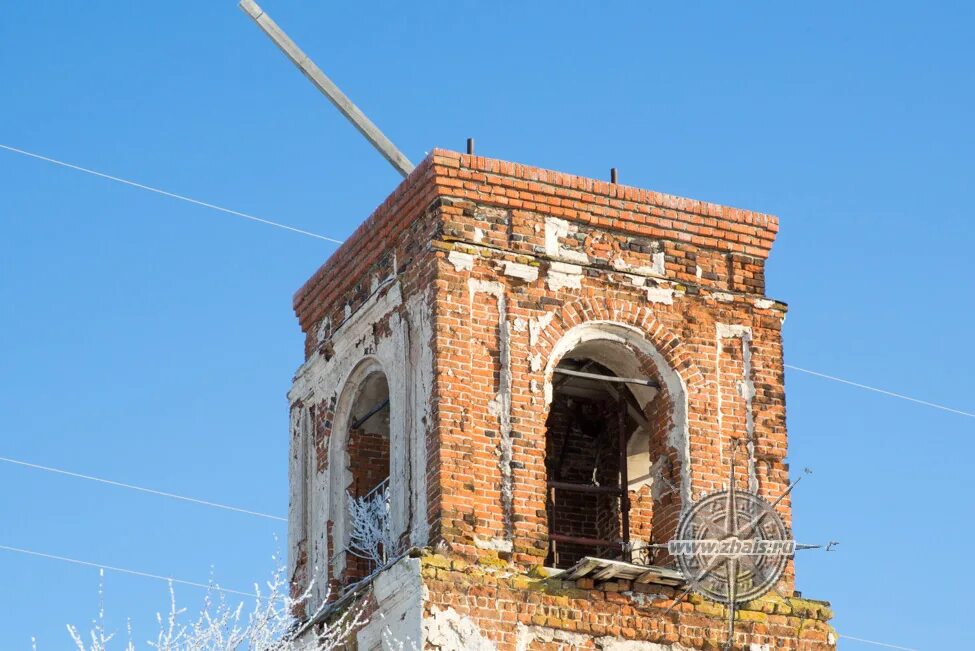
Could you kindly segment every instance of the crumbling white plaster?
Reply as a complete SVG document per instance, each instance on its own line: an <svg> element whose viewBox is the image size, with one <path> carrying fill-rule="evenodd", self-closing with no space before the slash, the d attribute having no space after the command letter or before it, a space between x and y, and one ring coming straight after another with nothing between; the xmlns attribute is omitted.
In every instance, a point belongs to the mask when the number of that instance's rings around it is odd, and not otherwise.
<svg viewBox="0 0 975 651"><path fill-rule="evenodd" d="M533 353L528 356L529 365L532 372L536 372L542 369L543 363L543 359L541 353Z"/></svg>
<svg viewBox="0 0 975 651"><path fill-rule="evenodd" d="M331 322L329 318L325 317L320 322L316 331L316 341L320 344L326 339L330 332Z"/></svg>
<svg viewBox="0 0 975 651"><path fill-rule="evenodd" d="M754 304L756 308L761 309L768 309L774 306L775 301L770 299L755 299Z"/></svg>
<svg viewBox="0 0 975 651"><path fill-rule="evenodd" d="M616 270L649 276L660 277L665 275L665 255L663 251L655 251L651 257L651 265L632 265L626 262L622 257L618 257L612 260L610 264Z"/></svg>
<svg viewBox="0 0 975 651"><path fill-rule="evenodd" d="M474 543L477 548L487 550L492 550L502 552L511 552L513 549L513 541L509 539L491 538L493 539L485 539L475 535L474 538Z"/></svg>
<svg viewBox="0 0 975 651"><path fill-rule="evenodd" d="M484 231L478 227L474 227L474 233L473 238L474 242L479 243L483 241L484 237Z"/></svg>
<svg viewBox="0 0 975 651"><path fill-rule="evenodd" d="M482 634L477 624L471 617L457 613L452 607L442 611L434 605L431 609L432 616L423 619L424 638L427 646L444 651L497 651L496 645Z"/></svg>
<svg viewBox="0 0 975 651"><path fill-rule="evenodd" d="M742 339L742 351L743 376L735 382L738 395L745 401L746 435L746 443L748 458L748 469L749 489L754 492L758 491L758 484L755 451L753 401L755 390L752 369L752 329L748 326L737 324L724 324L718 323L716 327L717 334L716 361L716 372L718 391L718 407L717 411L718 425L718 432L722 431L722 401L720 363L723 339L734 338ZM724 464L724 447L720 446L720 462Z"/></svg>
<svg viewBox="0 0 975 651"><path fill-rule="evenodd" d="M551 323L555 315L555 312L546 312L546 313L534 319L531 319L528 325L529 329L529 344L533 347L537 345L540 336Z"/></svg>
<svg viewBox="0 0 975 651"><path fill-rule="evenodd" d="M694 651L693 649L679 645L667 645L643 641L628 640L605 636L596 639L597 648L603 651Z"/></svg>
<svg viewBox="0 0 975 651"><path fill-rule="evenodd" d="M511 277L518 278L527 282L532 282L537 280L539 272L538 267L516 262L505 260L501 262L504 274Z"/></svg>
<svg viewBox="0 0 975 651"><path fill-rule="evenodd" d="M449 262L453 265L457 272L465 270L469 271L473 269L474 256L468 253L464 253L456 250L451 250L447 257Z"/></svg>
<svg viewBox="0 0 975 651"><path fill-rule="evenodd" d="M568 645L565 649L579 649L592 638L580 634L553 628L534 625L529 626L519 623L517 627L516 651L528 651L534 642L541 642L546 644L557 643Z"/></svg>
<svg viewBox="0 0 975 651"><path fill-rule="evenodd" d="M589 258L584 252L567 248L561 243L560 239L575 234L579 231L577 225L570 223L566 220L548 216L544 219L545 235L545 254L551 258L585 264L589 264Z"/></svg>
<svg viewBox="0 0 975 651"><path fill-rule="evenodd" d="M566 288L572 288L577 289L581 288L582 269L579 265L552 261L549 264L547 275L547 283L550 290L557 291Z"/></svg>
<svg viewBox="0 0 975 651"><path fill-rule="evenodd" d="M665 495L671 492L675 492L676 488L667 478L667 472L670 462L667 457L662 456L653 463L650 470L651 480L651 495L655 501L659 500Z"/></svg>
<svg viewBox="0 0 975 651"><path fill-rule="evenodd" d="M506 296L504 285L499 282L474 279L469 279L469 308L472 313L475 298L477 293L487 293L496 297L499 322L498 326L499 346L500 378L497 394L492 400L494 413L499 418L499 444L498 449L503 520L506 539L511 540L513 535L513 487L511 462L513 453L511 434L511 392L512 384L510 350L511 346L507 312Z"/></svg>
<svg viewBox="0 0 975 651"><path fill-rule="evenodd" d="M344 547L347 543L346 510L346 489L351 479L345 447L351 410L358 385L370 375L382 371L386 376L390 397L391 493L391 527L394 538L409 530L412 544L425 545L428 534L426 518L426 454L411 454L411 450L424 450L433 383L432 322L424 295L413 296L405 307L405 319L399 315L404 303L399 283L390 277L378 285L375 292L330 333L331 352L328 358L315 351L298 370L288 397L293 406L299 399L307 406L320 404L334 405L334 416L325 469L319 473L314 462L305 507L315 514L305 532L302 528L301 500L292 501L289 515L289 550L295 550L300 540L306 540L307 568L318 568L311 606L315 606L324 595L326 583L321 575L330 564L333 572L341 572L345 566ZM293 452L289 471L292 483L299 482L302 472L301 459L317 453L312 449L307 452ZM374 324L388 317L389 335L377 335ZM329 520L332 524L332 550L326 537ZM289 571L293 576L296 559L292 558Z"/></svg>
<svg viewBox="0 0 975 651"><path fill-rule="evenodd" d="M716 326L716 330L719 338L723 339L728 338L739 338L751 335L751 329L749 326L737 324L728 324L718 323Z"/></svg>
<svg viewBox="0 0 975 651"><path fill-rule="evenodd" d="M648 287L645 289L647 298L650 302L671 305L673 304L674 294L674 290L660 287Z"/></svg>
<svg viewBox="0 0 975 651"><path fill-rule="evenodd" d="M421 564L419 559L406 557L376 575L372 582L372 593L377 605L377 612L356 634L357 648L361 651L416 649L422 648L424 588L421 575Z"/></svg>
<svg viewBox="0 0 975 651"><path fill-rule="evenodd" d="M723 292L713 292L710 296L714 299L720 302L733 302L735 297L731 294Z"/></svg>
<svg viewBox="0 0 975 651"><path fill-rule="evenodd" d="M433 393L434 377L434 353L433 348L434 330L428 294L433 291L431 287L427 292L412 295L407 301L406 308L408 327L405 332L408 340L407 353L407 365L412 371L412 381L408 384L407 419L409 424L408 453L410 467L410 506L408 514L412 521L410 525L410 543L417 546L426 545L429 535L429 524L427 515L426 459L427 433L433 426L431 397Z"/></svg>

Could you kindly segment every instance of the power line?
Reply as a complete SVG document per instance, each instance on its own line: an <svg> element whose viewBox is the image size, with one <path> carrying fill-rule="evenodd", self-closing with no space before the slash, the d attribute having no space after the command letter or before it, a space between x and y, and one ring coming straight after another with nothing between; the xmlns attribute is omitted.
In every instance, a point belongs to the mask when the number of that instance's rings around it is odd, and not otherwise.
<svg viewBox="0 0 975 651"><path fill-rule="evenodd" d="M4 144L0 144L0 148L22 155L127 185L191 203L268 225L280 228L336 244L342 244L343 240L322 235L238 211L118 177ZM867 390L964 416L975 418L975 413L968 412L855 382L804 368L786 364L786 368Z"/></svg>
<svg viewBox="0 0 975 651"><path fill-rule="evenodd" d="M201 505L265 518L273 520L286 522L287 518L227 505L191 497L166 492L116 481L99 477L87 475L1 456L0 461L25 467L63 475L132 490L189 502Z"/></svg>
<svg viewBox="0 0 975 651"><path fill-rule="evenodd" d="M844 379L815 371L787 364L784 367L794 370L822 378L893 397L941 410L972 418L975 418L975 413L968 412L960 410L897 393Z"/></svg>
<svg viewBox="0 0 975 651"><path fill-rule="evenodd" d="M97 171L3 144L0 144L0 148L19 154L85 173L162 195L219 211L250 220L294 232L311 237L337 244L342 244L341 240L322 235L298 228L206 202L150 186Z"/></svg>
<svg viewBox="0 0 975 651"><path fill-rule="evenodd" d="M859 638L847 635L839 634L840 638L888 648L897 649L904 651L918 651L916 648L900 646L876 641Z"/></svg>
<svg viewBox="0 0 975 651"><path fill-rule="evenodd" d="M0 550L13 552L53 560L57 560L74 564L102 569L130 575L161 580L168 582L248 597L260 597L255 593L245 592L231 589L223 588L213 584L207 584L179 579L140 571L117 567L61 556L5 545L0 545Z"/></svg>

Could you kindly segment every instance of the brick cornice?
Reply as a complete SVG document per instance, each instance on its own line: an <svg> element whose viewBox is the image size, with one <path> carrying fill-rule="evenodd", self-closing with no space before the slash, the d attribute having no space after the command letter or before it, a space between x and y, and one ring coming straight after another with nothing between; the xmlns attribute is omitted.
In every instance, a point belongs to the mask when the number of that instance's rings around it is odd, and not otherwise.
<svg viewBox="0 0 975 651"><path fill-rule="evenodd" d="M439 197L513 210L522 210L654 239L681 242L698 247L763 259L767 257L778 229L778 219L771 215L699 201L526 165L434 148L416 168L331 256L294 295L293 305L305 332L318 312L312 305L328 305L361 279L367 270L396 242L398 237Z"/></svg>

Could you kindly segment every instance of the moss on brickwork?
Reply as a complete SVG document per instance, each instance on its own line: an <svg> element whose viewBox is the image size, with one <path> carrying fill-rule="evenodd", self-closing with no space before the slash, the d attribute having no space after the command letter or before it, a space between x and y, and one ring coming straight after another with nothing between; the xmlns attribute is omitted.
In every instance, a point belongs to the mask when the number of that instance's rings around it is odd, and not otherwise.
<svg viewBox="0 0 975 651"><path fill-rule="evenodd" d="M499 560L472 563L456 554L425 553L421 558L422 574L431 602L461 611L481 613L473 618L481 628L513 626L517 623L567 633L651 641L663 644L682 644L704 649L719 649L729 609L695 594L688 595L683 603L674 607L674 599L683 589L621 580L595 583L589 578L574 581L545 576L544 568L537 566L526 572L517 571L514 564ZM832 649L836 634L828 622L833 613L827 602L793 597L784 599L773 593L741 606L736 613L737 629L758 644L771 644L773 648L800 648L811 651ZM498 621L486 616L496 610L477 607L481 600L497 605Z"/></svg>
<svg viewBox="0 0 975 651"><path fill-rule="evenodd" d="M575 530L579 509L550 510L551 436L550 418L558 413L552 370L565 359L620 362L615 374L654 379L658 391L644 403L647 464L673 489L658 497L650 489L632 496L627 520L632 541L670 541L687 499L724 488L726 445L733 437L750 440L751 465L739 477L766 497L781 495L789 484L781 328L785 306L765 296L765 263L779 226L773 217L500 161L435 150L295 296L294 307L306 336L307 387L323 383L315 368L354 368L360 357L384 349L401 379L390 386L390 408L400 410L390 460L411 459L397 476L415 492L394 511L410 540L433 540L443 546L419 554L426 612L454 610L504 651L530 645L519 637L527 627L541 627L539 641L553 632L585 636L583 641L549 643L592 651L599 635L715 651L724 643L726 607L695 597L675 606L680 588L626 581L562 580L538 564L565 567L596 551L552 545L552 533L600 540L624 538L616 516L593 519L597 536ZM739 628L750 642L776 649L831 650L828 603L769 595L739 609ZM319 450L331 450L333 425L345 417L334 398L318 412L314 437ZM326 525L326 542L303 566L331 567L327 551L344 547ZM617 478L589 480L594 462L568 478L610 486ZM795 567L789 563L779 588L792 595ZM791 504L784 500L776 506L787 527L791 526ZM320 456L316 481L330 478Z"/></svg>

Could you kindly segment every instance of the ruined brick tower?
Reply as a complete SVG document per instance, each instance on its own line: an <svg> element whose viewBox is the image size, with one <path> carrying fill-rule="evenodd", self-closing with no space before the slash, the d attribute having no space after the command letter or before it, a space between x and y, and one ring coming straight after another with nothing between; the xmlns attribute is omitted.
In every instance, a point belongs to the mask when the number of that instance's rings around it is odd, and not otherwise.
<svg viewBox="0 0 975 651"><path fill-rule="evenodd" d="M669 557L649 545L670 540L683 506L726 485L732 438L741 441L740 485L773 500L788 486L781 330L786 306L765 296L764 266L778 228L775 217L480 157L435 149L297 293L293 303L306 339L305 358L290 393L292 421L290 548L295 591L315 580L310 613L327 598L320 622L358 601L373 615L349 648L387 648L392 639L424 649L653 651L720 648L726 639L726 609L695 597L668 611L685 584ZM830 650L835 644L826 603L795 598L791 563L776 591L740 610L735 649ZM374 518L372 537L363 538L362 511ZM788 498L777 506L786 523L791 521Z"/></svg>

